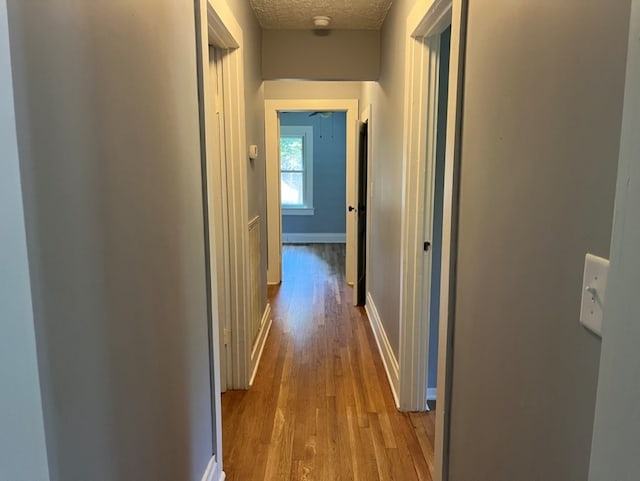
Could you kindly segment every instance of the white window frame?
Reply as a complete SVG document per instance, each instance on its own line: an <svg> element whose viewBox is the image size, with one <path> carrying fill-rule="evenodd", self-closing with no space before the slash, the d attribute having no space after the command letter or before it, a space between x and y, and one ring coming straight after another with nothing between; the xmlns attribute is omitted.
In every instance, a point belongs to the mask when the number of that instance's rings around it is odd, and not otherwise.
<svg viewBox="0 0 640 481"><path fill-rule="evenodd" d="M281 204L282 215L314 215L315 211L313 207L313 126L280 126L280 138L289 136L294 137L303 137L303 167L304 189L303 205L289 205ZM282 173L280 170L280 181L282 181ZM281 166L280 157L279 159L279 167Z"/></svg>

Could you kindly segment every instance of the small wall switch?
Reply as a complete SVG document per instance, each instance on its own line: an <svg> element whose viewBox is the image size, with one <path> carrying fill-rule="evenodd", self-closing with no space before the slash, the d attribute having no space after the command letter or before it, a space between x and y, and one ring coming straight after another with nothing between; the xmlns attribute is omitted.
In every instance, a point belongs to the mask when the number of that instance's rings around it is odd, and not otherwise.
<svg viewBox="0 0 640 481"><path fill-rule="evenodd" d="M591 254L586 254L582 290L582 299L581 306L580 321L585 327L601 337L602 333L603 311L609 266L609 261Z"/></svg>
<svg viewBox="0 0 640 481"><path fill-rule="evenodd" d="M252 160L256 160L258 157L259 152L258 151L258 146L256 145L250 145L249 148L249 158Z"/></svg>

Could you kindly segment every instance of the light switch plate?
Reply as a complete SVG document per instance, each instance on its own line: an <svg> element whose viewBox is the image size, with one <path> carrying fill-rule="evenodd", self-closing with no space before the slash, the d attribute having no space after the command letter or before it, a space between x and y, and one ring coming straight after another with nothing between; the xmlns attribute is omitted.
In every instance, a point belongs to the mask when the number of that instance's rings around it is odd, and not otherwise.
<svg viewBox="0 0 640 481"><path fill-rule="evenodd" d="M258 157L258 146L256 145L250 145L249 148L249 158L252 160L256 160Z"/></svg>
<svg viewBox="0 0 640 481"><path fill-rule="evenodd" d="M586 254L582 290L582 299L581 306L580 321L585 327L601 337L602 335L603 311L609 266L609 260L590 254Z"/></svg>

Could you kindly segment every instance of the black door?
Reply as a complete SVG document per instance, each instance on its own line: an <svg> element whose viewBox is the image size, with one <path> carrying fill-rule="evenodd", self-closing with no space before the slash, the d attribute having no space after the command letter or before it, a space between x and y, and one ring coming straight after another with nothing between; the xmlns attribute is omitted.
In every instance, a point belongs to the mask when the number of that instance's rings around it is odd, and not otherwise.
<svg viewBox="0 0 640 481"><path fill-rule="evenodd" d="M368 123L364 123L360 125L359 140L358 180L357 229L358 256L357 261L357 305L364 306L366 297L366 247L367 217L366 213L368 174L367 175L368 163Z"/></svg>

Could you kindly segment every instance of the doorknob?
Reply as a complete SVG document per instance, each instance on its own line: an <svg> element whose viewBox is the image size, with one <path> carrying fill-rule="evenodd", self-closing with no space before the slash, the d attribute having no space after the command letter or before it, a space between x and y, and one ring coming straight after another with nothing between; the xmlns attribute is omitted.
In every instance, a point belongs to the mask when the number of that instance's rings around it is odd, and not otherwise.
<svg viewBox="0 0 640 481"><path fill-rule="evenodd" d="M351 212L355 210L356 209L352 206L348 206L348 211Z"/></svg>

